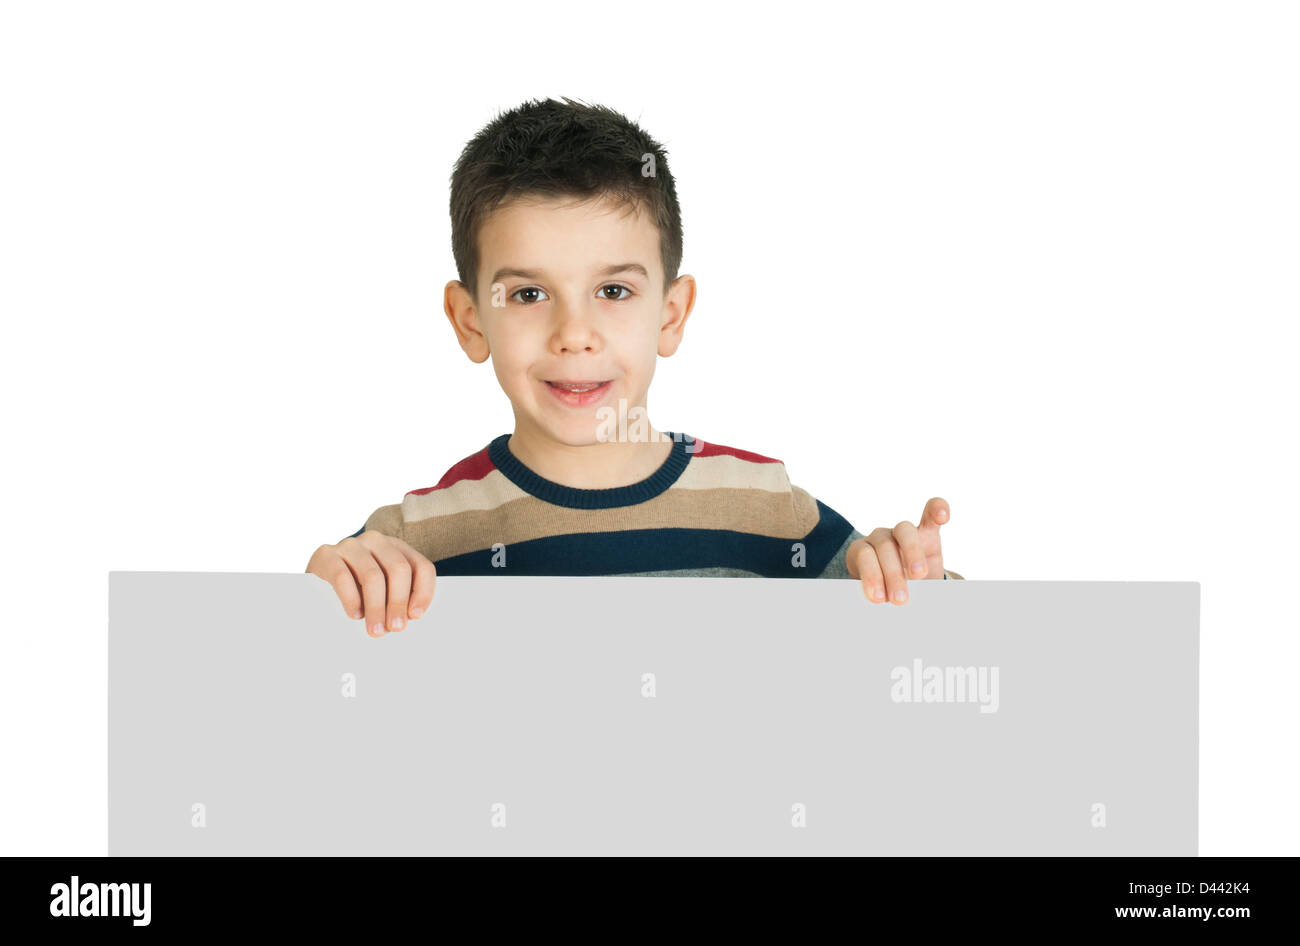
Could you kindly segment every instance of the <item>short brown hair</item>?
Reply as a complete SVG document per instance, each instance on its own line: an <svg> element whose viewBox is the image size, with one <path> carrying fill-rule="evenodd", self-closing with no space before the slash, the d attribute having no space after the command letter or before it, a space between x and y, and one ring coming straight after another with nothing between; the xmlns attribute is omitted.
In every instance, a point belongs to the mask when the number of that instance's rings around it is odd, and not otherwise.
<svg viewBox="0 0 1300 946"><path fill-rule="evenodd" d="M664 148L644 130L613 109L585 104L565 97L563 101L534 99L499 115L475 135L464 148L452 171L450 204L453 254L459 280L474 299L480 255L477 241L483 222L492 211L508 200L529 196L607 197L619 204L648 209L659 231L665 293L678 274L682 253L682 231L680 211ZM643 174L647 155L653 155L653 175Z"/></svg>

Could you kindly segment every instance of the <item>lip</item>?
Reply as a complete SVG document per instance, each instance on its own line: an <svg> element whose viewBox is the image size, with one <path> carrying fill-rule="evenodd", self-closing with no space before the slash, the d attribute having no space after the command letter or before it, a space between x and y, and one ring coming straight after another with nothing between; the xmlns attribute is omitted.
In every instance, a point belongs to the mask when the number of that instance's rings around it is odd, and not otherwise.
<svg viewBox="0 0 1300 946"><path fill-rule="evenodd" d="M569 407L585 407L600 402L612 389L613 380L583 380L556 379L541 382L558 402ZM599 385L588 392L577 393L570 392L554 386L555 384L578 386L593 384Z"/></svg>

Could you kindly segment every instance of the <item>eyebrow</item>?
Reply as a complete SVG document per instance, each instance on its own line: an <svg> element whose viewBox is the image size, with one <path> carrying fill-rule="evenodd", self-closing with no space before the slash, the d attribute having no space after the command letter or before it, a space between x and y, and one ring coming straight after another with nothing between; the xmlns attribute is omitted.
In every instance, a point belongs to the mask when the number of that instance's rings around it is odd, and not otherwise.
<svg viewBox="0 0 1300 946"><path fill-rule="evenodd" d="M642 264L632 262L617 264L610 264L595 274L600 277L606 277L625 272L636 272L648 280L649 276L648 272ZM522 269L513 267L504 267L496 271L490 282L497 283L508 277L528 279L541 279L543 274L539 271Z"/></svg>

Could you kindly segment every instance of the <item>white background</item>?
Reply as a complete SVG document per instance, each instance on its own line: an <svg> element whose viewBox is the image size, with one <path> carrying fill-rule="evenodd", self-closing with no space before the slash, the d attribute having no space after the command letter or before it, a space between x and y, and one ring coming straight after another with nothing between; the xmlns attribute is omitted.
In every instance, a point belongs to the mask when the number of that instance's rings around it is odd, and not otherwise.
<svg viewBox="0 0 1300 946"><path fill-rule="evenodd" d="M719 4L5 3L0 9L0 290L4 333L4 632L0 639L0 854L94 855L106 851L106 595L109 570L303 571L311 554L513 426L491 368L464 358L441 311L442 284L454 277L447 206L450 168L465 141L498 112L530 98L566 95L620 109L666 145L684 214L685 260L701 291L681 350L660 364L649 402L654 425L778 457L798 483L865 530L917 518L931 495L951 502L944 562L971 579L1200 581L1202 586L1201 853L1300 854L1296 615L1295 319L1300 312L1300 14L1286 3L1092 3Z"/></svg>

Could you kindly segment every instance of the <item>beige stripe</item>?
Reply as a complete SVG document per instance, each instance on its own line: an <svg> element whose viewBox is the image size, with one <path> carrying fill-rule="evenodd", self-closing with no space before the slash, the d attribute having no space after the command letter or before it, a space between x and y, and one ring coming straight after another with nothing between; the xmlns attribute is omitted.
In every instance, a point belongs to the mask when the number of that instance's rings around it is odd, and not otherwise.
<svg viewBox="0 0 1300 946"><path fill-rule="evenodd" d="M393 537L401 538L403 525L402 508L401 504L392 504L379 507L365 521L365 530L379 533Z"/></svg>
<svg viewBox="0 0 1300 946"><path fill-rule="evenodd" d="M693 457L678 480L673 484L673 488L694 489L702 490L731 488L744 489L757 489L775 492L789 491L790 485L784 463L761 463L745 460L729 455L718 455L703 458Z"/></svg>
<svg viewBox="0 0 1300 946"><path fill-rule="evenodd" d="M491 510L472 510L405 523L402 538L432 560L488 549L495 543L509 544L564 534L664 528L689 528L727 530L794 540L805 536L818 522L815 500L802 490L782 493L759 489L701 489L679 490L675 487L652 499L632 506L589 510L562 508L528 495Z"/></svg>
<svg viewBox="0 0 1300 946"><path fill-rule="evenodd" d="M402 503L404 516L408 523L432 517L452 515L473 510L489 510L529 495L517 486L498 470L494 469L481 479L473 480L469 479L461 480L449 487L424 494L405 496Z"/></svg>
<svg viewBox="0 0 1300 946"><path fill-rule="evenodd" d="M799 537L807 535L820 521L820 516L815 497L799 487L791 485L791 492L793 500L793 513Z"/></svg>

